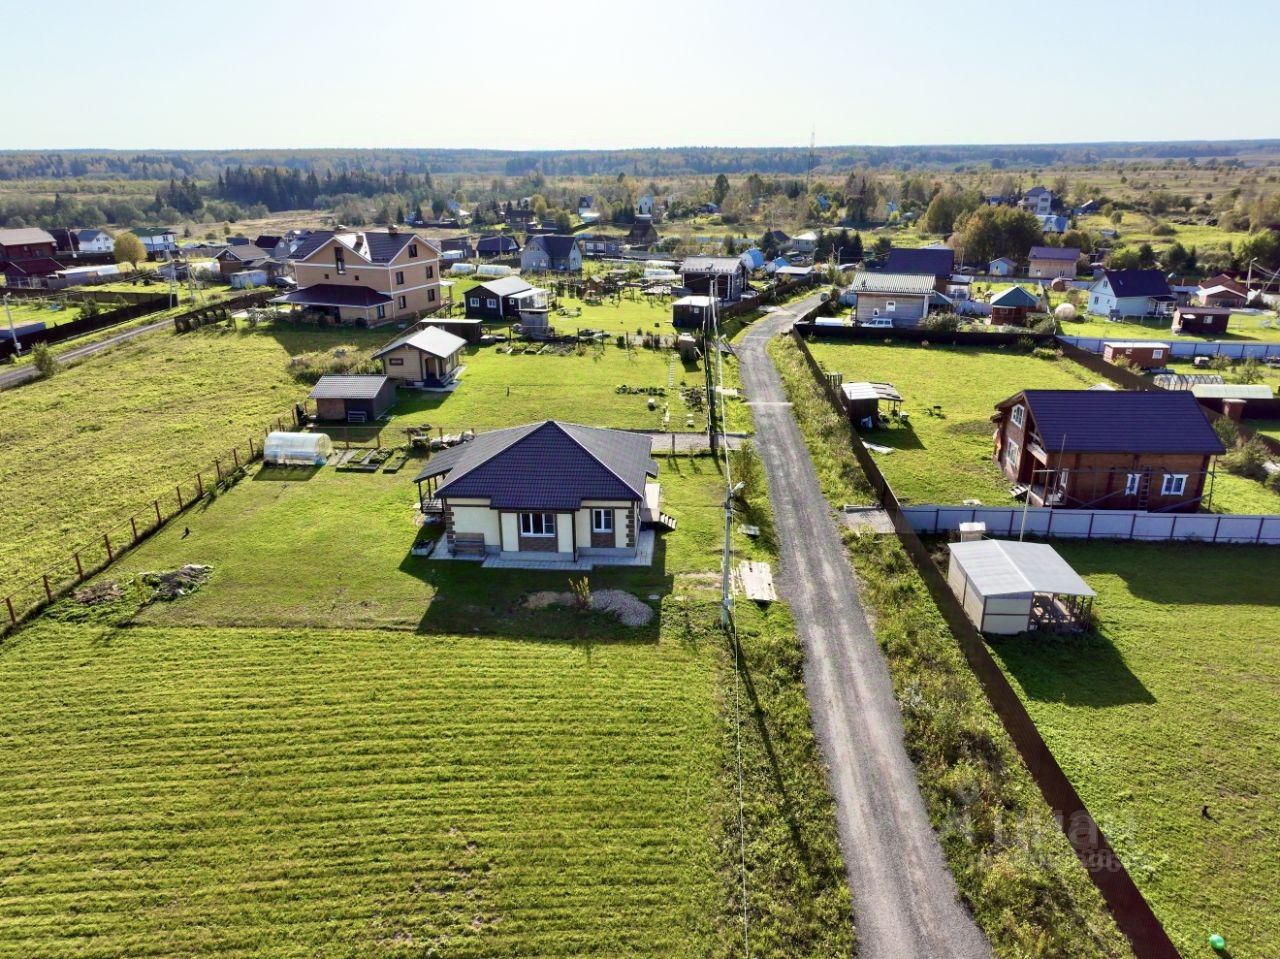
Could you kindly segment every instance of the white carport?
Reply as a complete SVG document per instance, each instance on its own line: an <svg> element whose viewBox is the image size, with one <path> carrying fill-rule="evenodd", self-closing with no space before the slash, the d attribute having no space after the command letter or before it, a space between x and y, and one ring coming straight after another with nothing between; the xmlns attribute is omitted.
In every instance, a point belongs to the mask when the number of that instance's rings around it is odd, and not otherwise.
<svg viewBox="0 0 1280 959"><path fill-rule="evenodd" d="M1007 635L1038 629L1077 631L1087 628L1092 601L1096 594L1050 545L985 539L950 544L948 583L973 623L984 633Z"/></svg>

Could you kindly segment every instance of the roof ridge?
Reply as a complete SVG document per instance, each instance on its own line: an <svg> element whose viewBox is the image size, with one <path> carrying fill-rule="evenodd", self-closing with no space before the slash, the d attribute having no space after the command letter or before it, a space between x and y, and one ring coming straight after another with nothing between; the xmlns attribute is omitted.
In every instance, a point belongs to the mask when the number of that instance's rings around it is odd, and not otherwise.
<svg viewBox="0 0 1280 959"><path fill-rule="evenodd" d="M618 475L616 471L606 464L592 451L586 448L579 439L567 430L564 426L570 426L579 429L602 431L602 428L586 426L582 424L564 423L554 420L548 420L544 425L549 424L554 425L590 457L625 487L638 495L643 499L644 489L638 490Z"/></svg>
<svg viewBox="0 0 1280 959"><path fill-rule="evenodd" d="M504 452L540 428L542 424L527 424L523 426L506 428L519 435L513 437L510 441L498 447L478 462L453 475L457 467L450 471L450 475L441 490L472 472L476 469L496 456ZM492 431L489 435L504 431Z"/></svg>

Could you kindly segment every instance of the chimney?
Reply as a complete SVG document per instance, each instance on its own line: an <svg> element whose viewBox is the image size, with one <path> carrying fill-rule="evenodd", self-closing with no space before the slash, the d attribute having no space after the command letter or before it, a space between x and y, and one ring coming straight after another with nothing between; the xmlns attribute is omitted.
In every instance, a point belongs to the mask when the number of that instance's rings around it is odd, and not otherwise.
<svg viewBox="0 0 1280 959"><path fill-rule="evenodd" d="M394 223L389 223L386 228L389 235L397 235L399 231L398 229L398 225Z"/></svg>

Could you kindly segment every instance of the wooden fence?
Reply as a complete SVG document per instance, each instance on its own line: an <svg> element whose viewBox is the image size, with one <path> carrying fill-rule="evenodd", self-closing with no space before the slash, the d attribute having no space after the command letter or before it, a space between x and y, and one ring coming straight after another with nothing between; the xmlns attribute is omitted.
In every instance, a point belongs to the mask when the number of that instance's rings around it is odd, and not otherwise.
<svg viewBox="0 0 1280 959"><path fill-rule="evenodd" d="M0 609L0 637L6 634L85 581L98 573L195 504L230 486L242 476L244 468L261 457L263 448L261 436L249 436L245 442L219 455L207 466L174 483L170 492L136 508L112 525L68 550L66 558L31 579L9 589ZM265 430L293 428L291 415L277 418Z"/></svg>
<svg viewBox="0 0 1280 959"><path fill-rule="evenodd" d="M235 312L263 305L278 294L277 290L259 290L194 309L174 317L174 326L176 333L188 332L208 324L225 321Z"/></svg>
<svg viewBox="0 0 1280 959"><path fill-rule="evenodd" d="M1025 707L990 652L982 636L969 619L897 499L895 492L850 426L850 448L893 523L895 531L957 641L970 666L1068 840L1134 950L1137 959L1179 959L1179 953L1101 829L1050 750ZM842 417L846 416L842 393L829 382L798 330L792 330L793 336L816 382Z"/></svg>
<svg viewBox="0 0 1280 959"><path fill-rule="evenodd" d="M24 352L28 351L37 343L52 344L100 330L170 308L175 305L175 301L167 292L133 304L100 313L94 316L73 320L40 330L34 330L18 333ZM0 361L9 358L17 352L12 339L0 339Z"/></svg>

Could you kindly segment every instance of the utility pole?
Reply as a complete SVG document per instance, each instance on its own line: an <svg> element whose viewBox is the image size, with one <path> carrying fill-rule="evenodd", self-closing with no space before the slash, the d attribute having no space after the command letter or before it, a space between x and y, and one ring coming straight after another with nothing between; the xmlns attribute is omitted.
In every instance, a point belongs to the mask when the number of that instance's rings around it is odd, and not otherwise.
<svg viewBox="0 0 1280 959"><path fill-rule="evenodd" d="M10 332L14 345L14 350L15 356L22 349L17 335L10 307L10 295L6 293L3 298L6 314L8 321Z"/></svg>

